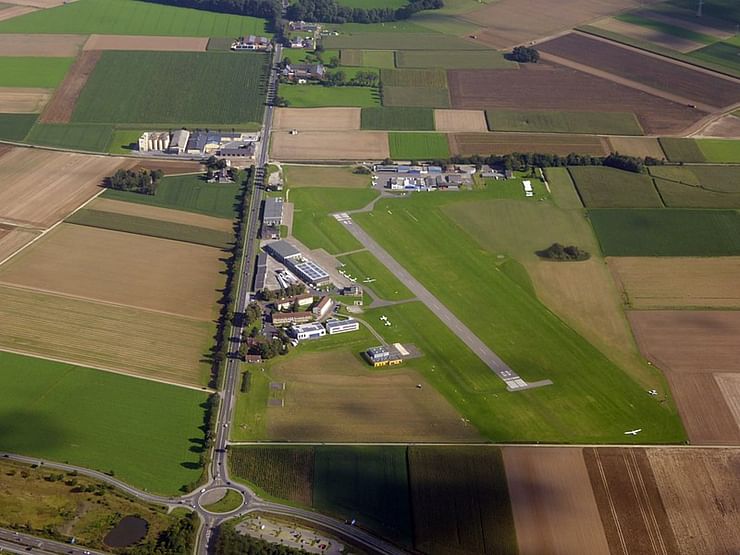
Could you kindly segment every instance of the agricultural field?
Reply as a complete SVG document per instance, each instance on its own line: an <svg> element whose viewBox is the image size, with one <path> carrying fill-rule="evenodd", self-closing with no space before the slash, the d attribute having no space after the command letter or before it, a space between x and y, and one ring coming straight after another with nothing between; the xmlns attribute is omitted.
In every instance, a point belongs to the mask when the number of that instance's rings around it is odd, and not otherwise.
<svg viewBox="0 0 740 555"><path fill-rule="evenodd" d="M709 166L683 166L679 167L671 166L657 166L649 168L650 174L655 177L655 184L666 206L677 208L740 208L740 168L733 166Z"/></svg>
<svg viewBox="0 0 740 555"><path fill-rule="evenodd" d="M424 131L431 131L435 130L434 111L428 108L422 108L378 107L374 108L362 108L361 129L378 130Z"/></svg>
<svg viewBox="0 0 740 555"><path fill-rule="evenodd" d="M707 161L696 140L685 138L662 137L659 140L660 145L665 153L668 160L672 162L679 162L702 163Z"/></svg>
<svg viewBox="0 0 740 555"><path fill-rule="evenodd" d="M117 168L127 166L127 161L121 158L84 155L23 148L13 148L0 157L0 216L4 219L32 225L41 228L46 228L63 219L80 206L98 193L104 177L112 174Z"/></svg>
<svg viewBox="0 0 740 555"><path fill-rule="evenodd" d="M736 80L719 75L697 70L665 59L660 59L602 40L573 33L539 44L542 51L566 59L673 94L689 100L719 108L737 103L740 99L740 87Z"/></svg>
<svg viewBox="0 0 740 555"><path fill-rule="evenodd" d="M486 117L490 131L504 131L554 133L568 133L630 135L643 135L642 129L634 114L618 112L571 112L495 110L486 110Z"/></svg>
<svg viewBox="0 0 740 555"><path fill-rule="evenodd" d="M383 88L382 98L383 102L383 106L441 108L448 108L450 105L449 93L446 88L432 87L408 87L388 86Z"/></svg>
<svg viewBox="0 0 740 555"><path fill-rule="evenodd" d="M285 180L290 188L314 187L330 188L328 187L347 188L369 188L371 184L369 176L365 174L354 173L353 168L345 166L312 166L304 165L300 166L282 165Z"/></svg>
<svg viewBox="0 0 740 555"><path fill-rule="evenodd" d="M25 138L37 119L37 114L13 113L0 113L0 139L12 141L21 141Z"/></svg>
<svg viewBox="0 0 740 555"><path fill-rule="evenodd" d="M38 237L39 231L31 231L16 227L0 225L0 264L31 241Z"/></svg>
<svg viewBox="0 0 740 555"><path fill-rule="evenodd" d="M740 141L736 140L714 139L698 139L697 144L699 149L702 153L707 162L714 163L740 163Z"/></svg>
<svg viewBox="0 0 740 555"><path fill-rule="evenodd" d="M273 122L273 128L279 130L293 129L314 131L359 130L361 123L361 109L352 107L341 107L337 108L277 108L274 113Z"/></svg>
<svg viewBox="0 0 740 555"><path fill-rule="evenodd" d="M610 147L609 151L629 156L642 157L651 157L657 160L664 160L666 156L661 147L657 139L652 137L609 137L608 142Z"/></svg>
<svg viewBox="0 0 740 555"><path fill-rule="evenodd" d="M503 453L520 555L536 555L542 553L551 553L555 555L569 555L575 553L588 553L596 555L606 555L610 553L583 457L580 448L562 448L504 447Z"/></svg>
<svg viewBox="0 0 740 555"><path fill-rule="evenodd" d="M271 157L278 160L287 161L357 160L381 160L390 156L388 140L388 133L376 131L301 132L297 135L291 135L287 132L275 131L271 136Z"/></svg>
<svg viewBox="0 0 740 555"><path fill-rule="evenodd" d="M434 69L385 69L381 71L381 80L384 87L408 87L431 88L447 88L447 82L446 74L443 70Z"/></svg>
<svg viewBox="0 0 740 555"><path fill-rule="evenodd" d="M492 154L507 154L515 152L535 152L564 155L572 153L587 154L598 156L607 154L606 140L595 136L583 135L551 134L495 133L456 133L448 135L451 153L466 156L478 154L486 156Z"/></svg>
<svg viewBox="0 0 740 555"><path fill-rule="evenodd" d="M61 84L56 90L49 104L42 115L40 121L47 124L62 124L70 122L79 98L82 92L101 57L101 51L85 51L80 54L73 63Z"/></svg>
<svg viewBox="0 0 740 555"><path fill-rule="evenodd" d="M198 479L201 471L198 461L198 452L189 439L203 437L199 427L202 423L203 415L199 405L207 399L205 393L76 366L0 352L0 395L2 399L4 427L3 448L10 451L88 467L107 472L113 470L117 477L137 487L166 494L174 494L183 486Z"/></svg>
<svg viewBox="0 0 740 555"><path fill-rule="evenodd" d="M424 160L445 159L450 156L450 151L446 135L438 133L389 133L389 145L391 157L396 160Z"/></svg>
<svg viewBox="0 0 740 555"><path fill-rule="evenodd" d="M241 56L218 52L128 52L104 51L77 100L72 120L81 123L116 123L237 124L261 122L264 109L264 81L268 57L263 54L252 53ZM214 96L209 76L218 77L220 94ZM188 83L188 94L170 94L183 83Z"/></svg>
<svg viewBox="0 0 740 555"><path fill-rule="evenodd" d="M720 257L682 258L664 257L653 258L647 257L609 257L608 265L628 307L636 309L690 308L719 309L740 309L740 283L736 278L740 272L740 257Z"/></svg>
<svg viewBox="0 0 740 555"><path fill-rule="evenodd" d="M31 130L27 136L25 142L33 144L71 150L77 150L92 153L102 153L106 152L113 136L113 129L110 125L86 124L53 124L37 123ZM48 108L52 106L54 99L46 107Z"/></svg>
<svg viewBox="0 0 740 555"><path fill-rule="evenodd" d="M653 19L649 19L628 13L619 16L598 21L593 24L599 29L618 34L637 41L646 41L662 47L684 53L701 48L707 44L707 40L711 41L716 40L706 35Z"/></svg>
<svg viewBox="0 0 740 555"><path fill-rule="evenodd" d="M377 191L368 188L362 189L325 188L318 187L314 188L301 188L291 191L291 200L294 205L293 235L310 249L322 248L333 255L360 249L361 245L330 213L362 208L372 202L378 195Z"/></svg>
<svg viewBox="0 0 740 555"><path fill-rule="evenodd" d="M134 0L78 0L55 8L32 13L0 23L0 33L45 34L104 34L203 37L220 36L267 35L266 20L252 17L224 14L152 3L141 3Z"/></svg>
<svg viewBox="0 0 740 555"><path fill-rule="evenodd" d="M20 87L53 88L60 84L75 59L67 57L34 57L26 56L22 57L2 56L0 60L0 87Z"/></svg>
<svg viewBox="0 0 740 555"><path fill-rule="evenodd" d="M736 211L720 210L600 209L589 211L589 217L593 225L603 252L608 256L696 256L703 257L740 255L740 216Z"/></svg>
<svg viewBox="0 0 740 555"><path fill-rule="evenodd" d="M72 35L56 34L52 35L24 34L0 34L0 51L6 56L64 57L76 57L87 38L83 35Z"/></svg>
<svg viewBox="0 0 740 555"><path fill-rule="evenodd" d="M443 132L486 132L488 129L484 111L476 110L460 110L438 109L434 110L435 130Z"/></svg>
<svg viewBox="0 0 740 555"><path fill-rule="evenodd" d="M351 86L341 87L328 87L320 85L280 85L278 95L287 101L289 106L295 108L349 107L371 107L380 105L380 96L376 88Z"/></svg>
<svg viewBox="0 0 740 555"><path fill-rule="evenodd" d="M516 70L449 70L448 79L452 107L462 109L499 109L548 111L629 112L635 114L646 134L678 133L707 114L701 110L692 108L684 104L663 99L609 80L565 66L542 61L531 68L526 63Z"/></svg>
<svg viewBox="0 0 740 555"><path fill-rule="evenodd" d="M84 45L83 50L156 51L178 51L201 52L206 51L209 38L181 37L176 37L120 35L91 35Z"/></svg>
<svg viewBox="0 0 740 555"><path fill-rule="evenodd" d="M102 198L178 210L232 220L235 214L235 206L239 185L235 184L208 184L202 174L185 175L164 177L159 183L155 195L146 195L135 193L108 189L103 193Z"/></svg>
<svg viewBox="0 0 740 555"><path fill-rule="evenodd" d="M658 208L663 207L663 203L656 189L650 176L607 167L600 167L575 166L567 168L585 207L590 208Z"/></svg>
<svg viewBox="0 0 740 555"><path fill-rule="evenodd" d="M345 265L343 269L359 281L370 279L375 280L371 283L363 284L363 288L369 288L381 299L392 301L412 299L413 295L403 283L397 278L369 251L362 251L337 258L339 262Z"/></svg>
<svg viewBox="0 0 740 555"><path fill-rule="evenodd" d="M50 90L41 88L30 88L0 87L0 112L3 118L11 114L39 114L51 97L52 92ZM24 126L20 127L26 130L21 136L20 131L12 131L12 123L10 127L6 132L15 136L20 140L24 138L29 130ZM35 115L31 121L35 122L36 116ZM0 137L2 137L4 132L0 131Z"/></svg>
<svg viewBox="0 0 740 555"><path fill-rule="evenodd" d="M30 249L25 250L3 266L0 272L0 282L45 291L53 291L63 295L177 315L207 322L215 316L215 304L222 266L218 259L223 254L215 248L71 224L63 224L47 234Z"/></svg>
<svg viewBox="0 0 740 555"><path fill-rule="evenodd" d="M362 50L342 49L340 52L340 59L343 66L378 68L395 68L395 52L391 50Z"/></svg>
<svg viewBox="0 0 740 555"><path fill-rule="evenodd" d="M446 51L459 50L468 51L486 49L479 43L435 32L430 32L425 28L417 28L415 32L404 32L400 30L398 32L389 25L386 32L353 32L336 36L325 37L323 43L326 50L340 49L375 50L438 50L443 43ZM362 25L358 27L366 31L369 26ZM398 27L398 21L394 25Z"/></svg>
<svg viewBox="0 0 740 555"><path fill-rule="evenodd" d="M697 136L716 138L733 138L740 137L740 117L734 114L726 114L728 115L721 116L702 129Z"/></svg>
<svg viewBox="0 0 740 555"><path fill-rule="evenodd" d="M396 53L396 64L398 68L434 68L457 69L509 69L517 67L517 63L506 60L501 53L493 50L469 51L426 50L406 50Z"/></svg>

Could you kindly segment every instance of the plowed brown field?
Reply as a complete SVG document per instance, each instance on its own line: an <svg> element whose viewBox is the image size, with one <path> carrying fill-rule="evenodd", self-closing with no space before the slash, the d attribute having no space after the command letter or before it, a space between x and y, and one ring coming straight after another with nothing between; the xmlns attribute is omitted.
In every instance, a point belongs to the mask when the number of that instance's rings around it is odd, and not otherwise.
<svg viewBox="0 0 740 555"><path fill-rule="evenodd" d="M488 131L485 113L480 110L459 110L437 109L434 112L436 130L444 132L484 132Z"/></svg>
<svg viewBox="0 0 740 555"><path fill-rule="evenodd" d="M100 192L100 185L104 177L112 174L117 168L127 166L133 163L130 159L77 154L22 148L14 148L0 158L0 217L21 223L46 228L66 217L71 212Z"/></svg>
<svg viewBox="0 0 740 555"><path fill-rule="evenodd" d="M39 113L50 99L52 94L51 90L34 88L8 88L2 87L0 90L0 113Z"/></svg>
<svg viewBox="0 0 740 555"><path fill-rule="evenodd" d="M626 553L664 555L671 555L679 552L677 544L661 499L660 492L645 451L641 449L587 448L584 452L584 457L593 490L609 544L612 548L612 553Z"/></svg>
<svg viewBox="0 0 740 555"><path fill-rule="evenodd" d="M87 299L169 313L207 321L214 317L218 289L222 284L220 251L216 248L71 224L61 224L29 248L20 253L4 265L0 271L0 282Z"/></svg>
<svg viewBox="0 0 740 555"><path fill-rule="evenodd" d="M271 156L276 159L286 161L357 160L381 160L390 156L387 133L370 131L318 132L302 132L296 135L292 135L284 131L277 131L272 133L271 141Z"/></svg>
<svg viewBox="0 0 740 555"><path fill-rule="evenodd" d="M75 57L87 38L83 35L47 35L39 34L35 35L17 34L0 34L0 51L5 56Z"/></svg>
<svg viewBox="0 0 740 555"><path fill-rule="evenodd" d="M608 153L606 140L596 136L556 134L536 134L495 132L493 133L455 133L449 135L449 142L452 153L466 156L478 154L484 155L491 154L506 154L514 152L535 152L565 155L573 152L581 154L603 155Z"/></svg>
<svg viewBox="0 0 740 555"><path fill-rule="evenodd" d="M523 64L520 70L453 70L448 72L448 81L453 108L472 109L507 108L522 110L626 111L635 113L647 134L677 133L705 116L704 112L586 73L560 65L549 63Z"/></svg>
<svg viewBox="0 0 740 555"><path fill-rule="evenodd" d="M84 46L83 50L97 50L156 51L180 51L201 52L205 51L209 38L148 36L102 35L92 34Z"/></svg>
<svg viewBox="0 0 740 555"><path fill-rule="evenodd" d="M507 478L516 528L520 555L540 555L544 553L555 555L570 555L578 553L597 555L610 553L582 454L580 448L556 448L504 447L503 452Z"/></svg>
<svg viewBox="0 0 740 555"><path fill-rule="evenodd" d="M642 54L635 50L610 42L574 33L571 33L540 44L538 48L544 52L565 58L642 84L696 101L719 107L727 106L740 102L740 81L697 69L662 58L646 54Z"/></svg>
<svg viewBox="0 0 740 555"><path fill-rule="evenodd" d="M286 130L295 129L309 131L354 130L359 130L361 123L361 108L346 108L339 107L335 108L276 108L273 126L275 130Z"/></svg>
<svg viewBox="0 0 740 555"><path fill-rule="evenodd" d="M38 236L38 233L20 228L10 228L6 229L0 226L0 264L7 258Z"/></svg>
<svg viewBox="0 0 740 555"><path fill-rule="evenodd" d="M669 519L682 553L686 555L737 555L740 545L740 449L690 449L677 449L648 449L647 455L654 473Z"/></svg>
<svg viewBox="0 0 740 555"><path fill-rule="evenodd" d="M54 95L39 119L40 123L70 123L77 100L89 77L92 73L101 55L101 51L85 51L74 62L61 85L57 88Z"/></svg>

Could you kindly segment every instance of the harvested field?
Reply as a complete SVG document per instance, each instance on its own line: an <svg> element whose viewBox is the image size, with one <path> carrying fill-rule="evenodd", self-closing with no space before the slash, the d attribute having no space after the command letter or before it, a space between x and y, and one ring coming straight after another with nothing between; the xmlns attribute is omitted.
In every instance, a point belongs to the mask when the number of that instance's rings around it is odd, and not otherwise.
<svg viewBox="0 0 740 555"><path fill-rule="evenodd" d="M478 154L484 155L491 154L506 154L514 152L534 152L564 155L571 153L588 154L600 156L607 154L606 140L595 136L581 135L509 133L456 133L449 135L450 148L453 154L466 156Z"/></svg>
<svg viewBox="0 0 740 555"><path fill-rule="evenodd" d="M645 451L641 449L595 448L585 448L583 453L591 484L609 545L613 547L615 553L633 553L661 555L678 553L678 547L662 502L659 489Z"/></svg>
<svg viewBox="0 0 740 555"><path fill-rule="evenodd" d="M207 352L213 331L211 324L154 312L90 301L12 287L0 286L0 319L3 323L0 333L0 348L18 351L133 374L197 386L206 385L210 369L201 361Z"/></svg>
<svg viewBox="0 0 740 555"><path fill-rule="evenodd" d="M488 130L484 111L480 110L463 110L437 109L434 112L436 130L444 132L485 132Z"/></svg>
<svg viewBox="0 0 740 555"><path fill-rule="evenodd" d="M70 224L63 224L5 264L0 272L0 282L120 305L159 311L209 321L214 315L218 288L222 279L219 273L221 251L214 248Z"/></svg>
<svg viewBox="0 0 740 555"><path fill-rule="evenodd" d="M737 80L697 69L648 54L643 54L635 50L607 41L578 34L571 33L540 44L538 47L544 52L583 64L684 98L718 107L728 106L740 101L740 84Z"/></svg>
<svg viewBox="0 0 740 555"><path fill-rule="evenodd" d="M686 555L724 554L729 555L736 552L740 542L740 512L737 507L740 496L740 450L695 449L665 448L647 450L647 455L660 491L662 500L682 553Z"/></svg>
<svg viewBox="0 0 740 555"><path fill-rule="evenodd" d="M554 448L504 447L503 453L519 548L519 555L539 555L545 553L556 555L569 555L579 553L598 555L609 555L609 549L581 450L577 448Z"/></svg>
<svg viewBox="0 0 740 555"><path fill-rule="evenodd" d="M663 32L646 26L638 25L612 18L608 18L592 24L601 29L636 39L641 40L648 41L661 46L684 53L704 47L705 44L683 37Z"/></svg>
<svg viewBox="0 0 740 555"><path fill-rule="evenodd" d="M657 139L650 137L609 137L608 142L610 146L610 152L616 152L623 155L639 157L651 157L660 160L666 157Z"/></svg>
<svg viewBox="0 0 740 555"><path fill-rule="evenodd" d="M486 48L478 42L433 32L428 33L410 32L359 32L326 37L322 42L326 50L343 49L390 50L432 50L439 49L442 44L446 50L478 50Z"/></svg>
<svg viewBox="0 0 740 555"><path fill-rule="evenodd" d="M86 51L92 50L159 51L178 51L201 52L206 50L209 38L183 37L139 36L115 35L100 35L92 34L82 49Z"/></svg>
<svg viewBox="0 0 740 555"><path fill-rule="evenodd" d="M0 225L0 264L7 258L34 239L38 234L37 232L21 229L23 228L5 228Z"/></svg>
<svg viewBox="0 0 740 555"><path fill-rule="evenodd" d="M667 100L627 86L561 65L543 62L534 65L526 64L517 70L452 70L448 72L449 89L453 108L472 109L506 108L516 110L567 110L632 112L637 116L646 134L677 133L707 114L700 110L691 108L683 104Z"/></svg>
<svg viewBox="0 0 740 555"><path fill-rule="evenodd" d="M740 428L726 401L725 397L716 380L715 374L707 373L682 373L668 371L666 375L690 442L697 444L712 444L737 445L740 441Z"/></svg>
<svg viewBox="0 0 740 555"><path fill-rule="evenodd" d="M622 291L628 307L638 309L681 308L706 308L721 309L740 308L740 257L695 258L649 257L609 257L607 261L615 280Z"/></svg>
<svg viewBox="0 0 740 555"><path fill-rule="evenodd" d="M702 129L696 136L703 137L728 138L740 138L740 118L732 114L728 114L711 123Z"/></svg>
<svg viewBox="0 0 740 555"><path fill-rule="evenodd" d="M641 310L628 313L638 344L645 357L663 370L680 373L740 372L740 311L697 311L675 310Z"/></svg>
<svg viewBox="0 0 740 555"><path fill-rule="evenodd" d="M273 132L271 146L271 157L280 160L308 161L315 160L381 160L390 156L387 133L371 131L346 131L344 132L303 132L297 135L291 135L287 132Z"/></svg>
<svg viewBox="0 0 740 555"><path fill-rule="evenodd" d="M48 89L30 88L8 88L2 87L0 90L0 113L40 113L51 97L52 92Z"/></svg>
<svg viewBox="0 0 740 555"><path fill-rule="evenodd" d="M488 27L477 34L478 41L497 48L507 48L572 28L582 23L629 8L643 5L637 0L605 0L597 2L586 0L573 0L564 5L559 5L557 10L552 9L553 3L549 0L502 0L460 16L464 20L479 26Z"/></svg>
<svg viewBox="0 0 740 555"><path fill-rule="evenodd" d="M0 21L3 21L17 17L36 11L36 8L31 7L27 6L12 6L5 9L0 10Z"/></svg>
<svg viewBox="0 0 740 555"><path fill-rule="evenodd" d="M132 216L205 228L229 233L233 231L233 224L231 220L196 213L116 200L104 198L97 198L86 207L93 210Z"/></svg>
<svg viewBox="0 0 740 555"><path fill-rule="evenodd" d="M422 553L468 553L506 555L516 553L516 536L504 462L499 448L490 446L442 447L410 446L408 450L408 460L410 495L414 518L414 546Z"/></svg>
<svg viewBox="0 0 740 555"><path fill-rule="evenodd" d="M475 441L479 436L472 427L464 423L448 402L415 371L402 369L379 372L368 367L351 353L336 352L308 353L273 367L271 375L274 380L286 382L285 406L277 408L268 408L268 435L271 440L332 441L383 441L394 442L417 441ZM426 385L420 390L415 387L419 383Z"/></svg>
<svg viewBox="0 0 740 555"><path fill-rule="evenodd" d="M0 217L43 228L48 227L61 220L100 191L100 185L104 177L112 174L117 168L125 166L130 162L122 158L95 156L21 148L14 148L0 159Z"/></svg>
<svg viewBox="0 0 740 555"><path fill-rule="evenodd" d="M101 51L86 51L79 56L70 69L61 85L57 88L54 95L39 119L39 123L69 123L80 95L101 56Z"/></svg>
<svg viewBox="0 0 740 555"><path fill-rule="evenodd" d="M734 373L716 373L714 378L724 398L726 404L732 414L739 429L740 429L740 374Z"/></svg>
<svg viewBox="0 0 740 555"><path fill-rule="evenodd" d="M352 107L341 107L337 108L276 108L274 115L273 130L284 130L297 129L303 131L360 130L361 109Z"/></svg>

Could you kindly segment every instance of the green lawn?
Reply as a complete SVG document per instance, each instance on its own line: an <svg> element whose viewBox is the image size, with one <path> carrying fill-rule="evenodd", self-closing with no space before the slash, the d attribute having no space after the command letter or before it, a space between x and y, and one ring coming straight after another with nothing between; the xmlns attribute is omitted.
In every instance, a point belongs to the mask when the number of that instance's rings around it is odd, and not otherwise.
<svg viewBox="0 0 740 555"><path fill-rule="evenodd" d="M0 113L0 139L11 141L23 141L36 121L38 114L12 114Z"/></svg>
<svg viewBox="0 0 740 555"><path fill-rule="evenodd" d="M237 55L221 52L129 52L105 51L79 97L72 121L89 123L170 123L178 125L193 124L236 124L261 121L264 109L264 79L268 56L260 53L244 53Z"/></svg>
<svg viewBox="0 0 740 555"><path fill-rule="evenodd" d="M549 185L554 203L558 207L566 210L583 208L583 204L567 169L562 167L558 168L546 168L545 175Z"/></svg>
<svg viewBox="0 0 740 555"><path fill-rule="evenodd" d="M608 256L696 256L700 257L740 255L740 213L730 210L649 209L637 210L617 209L589 210L589 215L604 253Z"/></svg>
<svg viewBox="0 0 740 555"><path fill-rule="evenodd" d="M720 139L697 139L696 143L707 162L714 163L740 163L740 140Z"/></svg>
<svg viewBox="0 0 740 555"><path fill-rule="evenodd" d="M112 137L108 146L108 152L112 154L130 154L138 149L138 138L147 130L143 129L137 129L133 130L129 129L115 129L113 132Z"/></svg>
<svg viewBox="0 0 740 555"><path fill-rule="evenodd" d="M352 167L344 166L313 166L303 165L297 166L283 165L284 178L289 188L314 187L363 188L369 188L371 184L370 176L365 174L360 174L354 173Z"/></svg>
<svg viewBox="0 0 740 555"><path fill-rule="evenodd" d="M374 108L363 108L361 114L361 128L372 130L395 130L418 131L435 131L434 111L429 108L425 108L377 107Z"/></svg>
<svg viewBox="0 0 740 555"><path fill-rule="evenodd" d="M208 511L215 513L226 513L234 510L241 506L244 500L243 496L238 492L236 490L228 489L225 496L218 501L209 505L205 505L204 508Z"/></svg>
<svg viewBox="0 0 740 555"><path fill-rule="evenodd" d="M450 156L449 147L446 134L434 133L389 133L389 141L391 157L398 160L423 160L444 159Z"/></svg>
<svg viewBox="0 0 740 555"><path fill-rule="evenodd" d="M290 201L294 203L293 235L310 249L325 248L329 253L336 254L360 249L361 245L330 213L362 208L378 196L378 192L370 189L315 188L303 188L290 190Z"/></svg>
<svg viewBox="0 0 740 555"><path fill-rule="evenodd" d="M634 422L646 423L640 442L680 441L685 437L675 409L647 396L640 386L536 299L521 280L525 270L505 267L506 257L490 251L445 213L446 204L467 201L466 215L477 214L476 219L490 217L490 193L484 191L454 195L432 194L400 199L381 199L372 213L355 215L353 219L365 229L501 357L527 380L553 379L554 385L512 394L506 393L503 383L424 306L414 302L382 309L394 326L377 330L389 341L413 342L426 354L425 358L407 363L418 370L488 438L499 441L602 442L625 441L623 433ZM534 230L541 225L541 210L523 211ZM374 324L373 310L367 312L366 320Z"/></svg>
<svg viewBox="0 0 740 555"><path fill-rule="evenodd" d="M517 63L506 60L502 53L492 50L470 51L424 50L403 50L396 53L396 63L399 68L434 68L457 69L513 69L518 67Z"/></svg>
<svg viewBox="0 0 740 555"><path fill-rule="evenodd" d="M200 10L182 8L135 0L79 0L54 8L35 12L5 21L0 23L0 32L8 33L93 34L150 35L163 36L233 37L252 34L266 35L266 20L252 17L224 14Z"/></svg>
<svg viewBox="0 0 740 555"><path fill-rule="evenodd" d="M579 193L584 205L589 208L658 208L663 207L663 203L649 175L629 172L608 167L599 167L573 166L568 169Z"/></svg>
<svg viewBox="0 0 740 555"><path fill-rule="evenodd" d="M87 124L42 124L38 123L32 128L26 139L29 143L61 148L94 152L106 152L114 130L111 125Z"/></svg>
<svg viewBox="0 0 740 555"><path fill-rule="evenodd" d="M147 195L124 191L106 190L102 196L108 198L199 213L212 216L233 219L235 212L235 202L239 186L235 184L210 184L205 181L202 175L167 176L161 180L155 195Z"/></svg>
<svg viewBox="0 0 740 555"><path fill-rule="evenodd" d="M371 107L380 105L380 97L377 89L368 87L327 87L320 85L280 85L278 95L288 101L290 107L299 108L328 107Z"/></svg>
<svg viewBox="0 0 740 555"><path fill-rule="evenodd" d="M0 87L21 87L54 88L61 83L75 58L61 57L0 57Z"/></svg>
<svg viewBox="0 0 740 555"><path fill-rule="evenodd" d="M605 134L621 135L644 135L643 131L635 115L629 112L573 112L551 111L486 110L486 114L489 130L494 131L564 133Z"/></svg>
<svg viewBox="0 0 740 555"><path fill-rule="evenodd" d="M346 265L343 269L357 280L363 288L369 288L381 299L393 301L411 299L415 295L397 278L369 251L363 251L340 257L339 261ZM370 283L363 283L367 279L375 280Z"/></svg>
<svg viewBox="0 0 740 555"><path fill-rule="evenodd" d="M209 246L224 249L233 244L233 234L221 231L183 224L157 220L141 217L90 209L83 209L76 212L65 221L76 224L168 239Z"/></svg>
<svg viewBox="0 0 740 555"><path fill-rule="evenodd" d="M198 391L86 368L0 352L0 417L3 423L1 444L4 450L83 466L107 472L113 469L116 477L135 486L159 493L174 494L182 486L198 479L201 472L198 462L198 449L204 434L199 428L203 420L203 410L200 405L206 400L206 395Z"/></svg>

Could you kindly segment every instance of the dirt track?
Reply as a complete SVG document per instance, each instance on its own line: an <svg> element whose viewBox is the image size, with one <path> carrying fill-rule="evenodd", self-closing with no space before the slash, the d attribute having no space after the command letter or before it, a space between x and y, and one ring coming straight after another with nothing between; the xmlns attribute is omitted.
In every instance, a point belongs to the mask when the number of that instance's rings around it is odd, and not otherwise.
<svg viewBox="0 0 740 555"><path fill-rule="evenodd" d="M209 38L142 36L114 35L98 35L92 34L82 49L86 51L92 50L161 51L176 51L205 52Z"/></svg>
<svg viewBox="0 0 740 555"><path fill-rule="evenodd" d="M296 129L304 131L360 130L361 122L361 108L343 108L277 108L274 113L273 130L285 130Z"/></svg>
<svg viewBox="0 0 740 555"><path fill-rule="evenodd" d="M61 85L57 88L54 95L39 119L40 123L69 123L73 114L77 100L89 77L92 73L101 56L101 51L85 51L79 56L70 69Z"/></svg>
<svg viewBox="0 0 740 555"><path fill-rule="evenodd" d="M86 39L84 35L37 35L15 34L0 34L0 51L5 56L75 57Z"/></svg>
<svg viewBox="0 0 740 555"><path fill-rule="evenodd" d="M39 113L49 100L52 94L51 90L34 88L10 88L2 87L0 90L0 113Z"/></svg>

